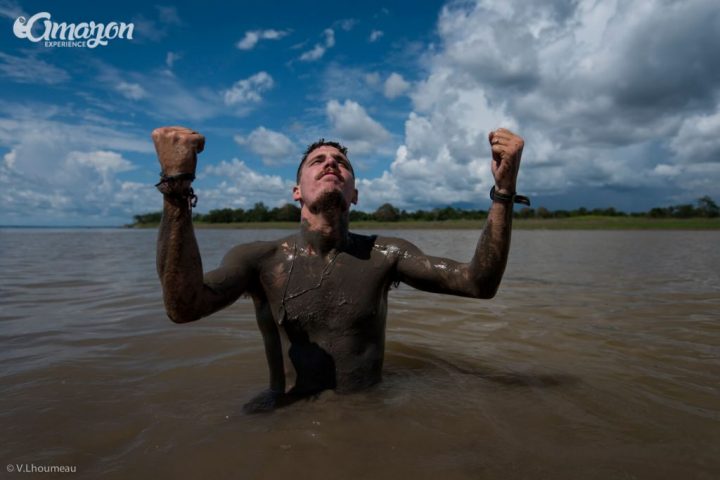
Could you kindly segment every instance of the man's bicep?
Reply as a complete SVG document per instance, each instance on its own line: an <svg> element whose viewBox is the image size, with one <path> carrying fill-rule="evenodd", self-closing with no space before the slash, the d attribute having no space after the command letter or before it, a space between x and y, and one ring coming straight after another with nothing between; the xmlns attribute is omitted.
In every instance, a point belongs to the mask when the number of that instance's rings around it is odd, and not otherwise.
<svg viewBox="0 0 720 480"><path fill-rule="evenodd" d="M258 249L254 244L236 246L226 254L219 267L204 274L203 316L208 315L235 302L242 294L247 292L253 283L257 274Z"/></svg>
<svg viewBox="0 0 720 480"><path fill-rule="evenodd" d="M468 264L445 258L426 255L416 246L403 240L396 267L396 279L418 289L425 291L465 296L474 296L472 286L468 280Z"/></svg>

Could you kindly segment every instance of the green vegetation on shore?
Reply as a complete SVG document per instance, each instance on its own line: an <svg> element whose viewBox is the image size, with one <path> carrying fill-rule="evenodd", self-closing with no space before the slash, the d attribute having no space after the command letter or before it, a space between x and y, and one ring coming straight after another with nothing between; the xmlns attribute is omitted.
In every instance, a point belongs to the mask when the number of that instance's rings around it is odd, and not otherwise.
<svg viewBox="0 0 720 480"><path fill-rule="evenodd" d="M515 219L513 225L513 229L532 230L687 230L711 230L720 229L720 218L663 219L653 218L592 216L555 219ZM396 222L356 221L351 223L351 230L427 229L482 229L485 220L446 220L444 221L402 221ZM298 229L298 222L254 222L216 223L194 222L195 228L208 229ZM157 228L160 222L153 222L131 225L135 228Z"/></svg>
<svg viewBox="0 0 720 480"><path fill-rule="evenodd" d="M542 207L536 209L522 208L514 212L514 227L520 229L562 229L577 230L626 229L720 229L720 209L712 199L706 196L698 200L695 206L687 204L655 209L641 213L628 213L617 211L613 208L588 210L584 208L570 211L564 210L550 211ZM428 211L421 210L413 212L401 211L389 204L384 204L372 213L353 210L350 217L352 229L481 229L488 212L481 210L463 210L450 207ZM193 214L194 227L201 228L292 229L296 228L300 220L300 210L295 205L287 204L282 207L271 209L258 202L252 209L226 209L212 210L206 214ZM128 227L146 228L158 226L162 213L154 212L133 217L135 222Z"/></svg>

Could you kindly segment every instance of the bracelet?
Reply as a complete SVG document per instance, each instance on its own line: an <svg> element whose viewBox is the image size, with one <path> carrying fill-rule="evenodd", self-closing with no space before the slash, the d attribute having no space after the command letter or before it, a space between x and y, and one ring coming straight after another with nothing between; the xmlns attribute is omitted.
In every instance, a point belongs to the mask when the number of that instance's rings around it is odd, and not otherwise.
<svg viewBox="0 0 720 480"><path fill-rule="evenodd" d="M509 195L500 193L496 191L495 186L493 186L490 191L490 196L491 200L496 201L503 203L507 203L511 204L516 203L520 203L525 205L530 206L530 200L528 197L520 195L513 193Z"/></svg>
<svg viewBox="0 0 720 480"><path fill-rule="evenodd" d="M160 174L161 178L159 182L155 186L165 197L187 201L189 211L197 205L198 198L194 193L194 189L190 187L181 192L173 191L170 185L180 181L188 180L193 181L196 176L192 173L184 173L168 176L161 172Z"/></svg>
<svg viewBox="0 0 720 480"><path fill-rule="evenodd" d="M154 186L158 187L162 184L177 181L187 180L194 181L196 177L193 173L183 173L169 176L164 174L163 172L160 172L160 181Z"/></svg>

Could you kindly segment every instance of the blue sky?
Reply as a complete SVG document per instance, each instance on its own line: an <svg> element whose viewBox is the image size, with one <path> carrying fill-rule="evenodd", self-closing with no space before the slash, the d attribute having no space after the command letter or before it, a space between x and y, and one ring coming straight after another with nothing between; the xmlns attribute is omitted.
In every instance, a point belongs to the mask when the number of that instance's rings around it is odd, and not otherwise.
<svg viewBox="0 0 720 480"><path fill-rule="evenodd" d="M177 124L192 127L207 136L206 150L200 157L196 184L200 212L223 207L246 208L261 200L271 207L289 202L295 169L304 147L321 136L347 143L358 178L360 209L370 211L386 201L407 209L452 205L487 209L491 180L487 131L500 126L511 128L527 139L518 188L533 198L534 205L551 208L606 207L635 210L692 201L706 194L720 201L720 43L720 7L715 1L653 2L574 1L388 2L211 2L40 2L0 0L0 200L0 225L118 225L130 222L134 214L159 210L162 201L153 186L159 170L149 135L154 127ZM12 28L19 15L27 18L39 12L50 12L52 22L133 23L133 39L115 39L93 49L49 47L15 36Z"/></svg>

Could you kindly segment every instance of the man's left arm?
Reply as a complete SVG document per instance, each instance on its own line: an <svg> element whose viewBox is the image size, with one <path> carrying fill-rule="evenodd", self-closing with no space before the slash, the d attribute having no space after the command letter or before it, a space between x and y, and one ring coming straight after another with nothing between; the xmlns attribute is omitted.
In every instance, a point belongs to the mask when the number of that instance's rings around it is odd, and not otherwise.
<svg viewBox="0 0 720 480"><path fill-rule="evenodd" d="M473 258L469 263L460 263L452 260L424 255L418 248L408 242L401 241L397 245L402 253L398 258L396 270L397 279L421 290L479 298L492 298L498 290L506 265L510 247L513 205L513 197L516 192L516 184L524 142L522 138L507 129L499 129L489 134L493 158L491 168L495 181L495 196L482 234L477 244Z"/></svg>

